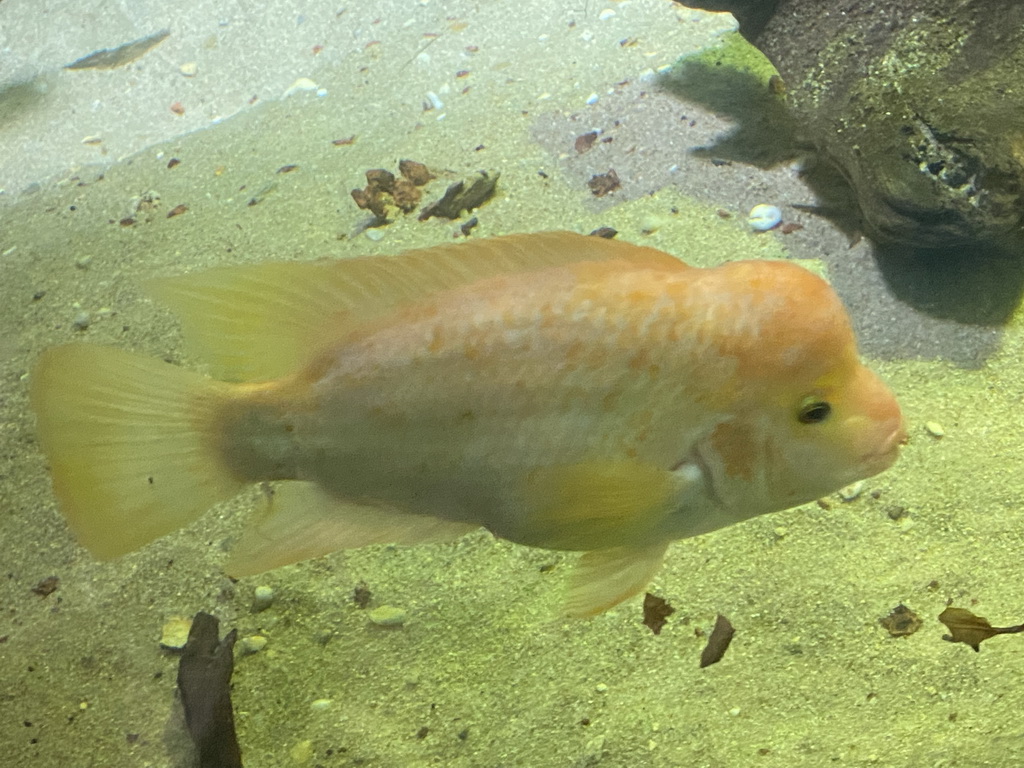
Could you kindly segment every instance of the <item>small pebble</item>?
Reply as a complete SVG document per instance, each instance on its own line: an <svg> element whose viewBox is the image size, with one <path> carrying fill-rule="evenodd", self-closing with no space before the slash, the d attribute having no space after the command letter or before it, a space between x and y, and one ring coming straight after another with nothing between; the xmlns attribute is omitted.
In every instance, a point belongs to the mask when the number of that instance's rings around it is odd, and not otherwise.
<svg viewBox="0 0 1024 768"><path fill-rule="evenodd" d="M304 740L295 744L289 751L289 756L294 763L302 765L310 762L314 754L311 740Z"/></svg>
<svg viewBox="0 0 1024 768"><path fill-rule="evenodd" d="M858 498L861 494L865 485L863 481L858 481L839 490L839 494L842 500L848 502Z"/></svg>
<svg viewBox="0 0 1024 768"><path fill-rule="evenodd" d="M603 9L599 14L598 18L602 21L606 20L616 15L615 11L611 9Z"/></svg>
<svg viewBox="0 0 1024 768"><path fill-rule="evenodd" d="M595 691L602 694L608 692L609 688L606 684L600 683L595 686Z"/></svg>
<svg viewBox="0 0 1024 768"><path fill-rule="evenodd" d="M585 103L589 105L596 104L599 99L599 95L595 93L591 93L587 98Z"/></svg>
<svg viewBox="0 0 1024 768"><path fill-rule="evenodd" d="M310 705L310 708L315 711L323 711L328 709L333 703L331 699L323 698L312 701Z"/></svg>
<svg viewBox="0 0 1024 768"><path fill-rule="evenodd" d="M191 629L192 619L188 617L175 616L168 619L163 626L161 631L160 644L164 649L179 650L184 647L187 642L190 629Z"/></svg>
<svg viewBox="0 0 1024 768"><path fill-rule="evenodd" d="M757 231L768 231L779 225L782 220L782 211L777 207L772 205L760 204L753 207L748 214L748 222L751 228Z"/></svg>
<svg viewBox="0 0 1024 768"><path fill-rule="evenodd" d="M250 635L241 639L240 644L242 652L247 655L255 654L263 650L268 645L268 639L262 635Z"/></svg>
<svg viewBox="0 0 1024 768"><path fill-rule="evenodd" d="M372 622L379 626L397 627L403 625L407 618L407 614L405 610L401 608L389 605L382 605L369 611L369 617Z"/></svg>
<svg viewBox="0 0 1024 768"><path fill-rule="evenodd" d="M646 214L641 220L640 225L642 234L649 235L659 230L666 222L666 218L655 214Z"/></svg>
<svg viewBox="0 0 1024 768"><path fill-rule="evenodd" d="M90 314L85 311L79 311L72 320L72 324L75 330L82 331L86 330L91 325L92 319Z"/></svg>
<svg viewBox="0 0 1024 768"><path fill-rule="evenodd" d="M367 228L364 233L366 237L372 241L381 241L385 236L385 231L379 228Z"/></svg>
<svg viewBox="0 0 1024 768"><path fill-rule="evenodd" d="M273 588L265 585L261 585L256 587L254 591L254 599L252 607L252 612L260 612L266 610L273 602L275 595Z"/></svg>
<svg viewBox="0 0 1024 768"><path fill-rule="evenodd" d="M936 438L940 438L944 437L945 433L943 426L939 423L935 421L927 421L925 424L926 431L932 436Z"/></svg>
<svg viewBox="0 0 1024 768"><path fill-rule="evenodd" d="M198 71L198 67L196 62L192 61L181 65L179 70L182 75L190 78L195 77Z"/></svg>
<svg viewBox="0 0 1024 768"><path fill-rule="evenodd" d="M427 101L430 105L430 109L439 110L443 109L444 105L438 94L433 91L429 91L426 93Z"/></svg>

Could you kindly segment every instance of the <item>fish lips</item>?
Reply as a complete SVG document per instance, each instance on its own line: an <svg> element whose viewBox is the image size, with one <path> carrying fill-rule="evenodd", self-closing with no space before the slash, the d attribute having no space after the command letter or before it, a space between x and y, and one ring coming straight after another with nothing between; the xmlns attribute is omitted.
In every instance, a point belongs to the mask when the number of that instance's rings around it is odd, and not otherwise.
<svg viewBox="0 0 1024 768"><path fill-rule="evenodd" d="M905 424L901 423L883 442L879 449L863 454L860 459L862 467L871 475L877 474L887 469L894 464L899 455L901 447L909 442L909 436Z"/></svg>

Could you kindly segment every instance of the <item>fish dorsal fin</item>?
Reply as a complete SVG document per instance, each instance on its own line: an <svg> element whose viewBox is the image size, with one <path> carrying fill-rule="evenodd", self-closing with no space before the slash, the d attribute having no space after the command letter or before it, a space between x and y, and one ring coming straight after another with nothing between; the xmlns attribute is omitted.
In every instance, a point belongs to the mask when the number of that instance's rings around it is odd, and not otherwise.
<svg viewBox="0 0 1024 768"><path fill-rule="evenodd" d="M596 615L641 592L653 578L661 566L668 545L668 541L660 541L641 548L620 547L588 552L581 557L572 574L564 608L566 615L575 618L582 618Z"/></svg>
<svg viewBox="0 0 1024 768"><path fill-rule="evenodd" d="M186 338L193 352L209 364L212 376L233 381L267 380L289 374L308 361L325 341L325 328L330 330L330 340L405 303L489 277L587 261L623 260L659 266L682 265L674 257L658 250L608 239L558 231L480 239L406 251L400 255L297 262L272 262L216 268L188 275L150 280L149 293L178 312Z"/></svg>
<svg viewBox="0 0 1024 768"><path fill-rule="evenodd" d="M406 514L387 508L345 503L326 494L311 482L290 481L279 483L260 520L244 533L240 541L233 549L224 570L233 577L244 577L282 566L325 555L340 549L349 549L376 544L415 544L453 540L480 527L421 515Z"/></svg>
<svg viewBox="0 0 1024 768"><path fill-rule="evenodd" d="M630 539L642 539L645 533L660 525L674 509L674 501L681 489L681 479L672 472L635 461L600 460L570 465L556 465L535 470L528 476L525 496L528 509L526 524L532 538L538 545L556 549L589 550L616 546Z"/></svg>

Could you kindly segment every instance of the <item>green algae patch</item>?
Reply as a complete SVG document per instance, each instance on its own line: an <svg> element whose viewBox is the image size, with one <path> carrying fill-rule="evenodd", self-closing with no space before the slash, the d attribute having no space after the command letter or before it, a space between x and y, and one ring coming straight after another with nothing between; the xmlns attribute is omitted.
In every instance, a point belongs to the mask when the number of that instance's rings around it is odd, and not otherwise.
<svg viewBox="0 0 1024 768"><path fill-rule="evenodd" d="M715 68L725 67L751 76L765 84L778 73L774 66L757 48L752 45L738 32L733 32L722 35L720 46L707 48L695 54L682 58L679 63L696 63Z"/></svg>

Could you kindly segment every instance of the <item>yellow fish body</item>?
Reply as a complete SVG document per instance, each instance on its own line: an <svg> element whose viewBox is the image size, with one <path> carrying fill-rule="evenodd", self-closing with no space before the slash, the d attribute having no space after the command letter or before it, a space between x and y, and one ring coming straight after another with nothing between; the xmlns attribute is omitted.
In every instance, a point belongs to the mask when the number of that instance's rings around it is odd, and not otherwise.
<svg viewBox="0 0 1024 768"><path fill-rule="evenodd" d="M642 590L658 568L670 541L806 502L890 467L906 437L899 408L885 384L860 363L848 317L830 286L803 268L786 262L748 261L699 270L651 248L561 232L502 237L408 252L400 256L229 267L154 282L152 292L180 313L186 337L217 379L121 351L82 344L46 350L32 373L31 395L57 498L79 540L100 558L115 557L192 521L209 507L257 481L279 481L271 504L234 550L228 572L245 575L346 547L452 538L481 525L505 539L533 546L586 552L571 581L567 610L573 615L595 614Z"/></svg>

